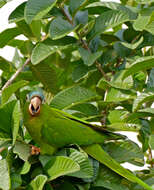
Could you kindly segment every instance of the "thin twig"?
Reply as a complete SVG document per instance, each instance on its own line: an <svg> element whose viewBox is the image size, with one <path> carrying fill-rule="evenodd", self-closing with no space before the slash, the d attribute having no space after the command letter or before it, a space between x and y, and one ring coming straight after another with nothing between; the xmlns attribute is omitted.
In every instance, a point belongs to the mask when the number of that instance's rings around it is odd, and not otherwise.
<svg viewBox="0 0 154 190"><path fill-rule="evenodd" d="M25 66L29 64L31 60L29 57L25 62L22 67L18 69L14 75L8 80L2 88L2 91L6 88L11 84L12 84L12 83L20 73L21 72L22 72L25 67Z"/></svg>
<svg viewBox="0 0 154 190"><path fill-rule="evenodd" d="M109 78L103 70L101 64L97 61L95 61L96 66L97 68L101 73L106 80L109 81ZM89 51L91 54L91 51L86 41L82 39L82 38L78 32L76 32L77 36L78 36L79 40L83 45L83 47ZM69 23L73 26L73 21L66 12L62 6L61 9L64 15L67 19Z"/></svg>

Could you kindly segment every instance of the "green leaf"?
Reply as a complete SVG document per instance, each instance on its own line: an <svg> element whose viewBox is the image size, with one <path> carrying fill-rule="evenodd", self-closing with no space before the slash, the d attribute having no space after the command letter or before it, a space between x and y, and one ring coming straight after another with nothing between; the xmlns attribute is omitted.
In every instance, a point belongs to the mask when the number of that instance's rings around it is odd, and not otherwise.
<svg viewBox="0 0 154 190"><path fill-rule="evenodd" d="M132 91L118 90L120 89L110 88L107 94L106 99L105 101L108 102L118 102L125 101L130 99L134 99L136 96L136 94L131 92Z"/></svg>
<svg viewBox="0 0 154 190"><path fill-rule="evenodd" d="M139 166L143 166L144 164L144 155L141 148L135 143L134 142L129 140L124 140L126 141L109 142L108 142L103 145L103 149L108 152L109 155L118 162L121 163L128 162Z"/></svg>
<svg viewBox="0 0 154 190"><path fill-rule="evenodd" d="M72 37L68 36L65 37L59 40L54 40L48 39L40 43L37 44L32 53L32 64L35 65L47 58L48 56L60 50L63 50L67 48L72 46L76 43L76 39Z"/></svg>
<svg viewBox="0 0 154 190"><path fill-rule="evenodd" d="M13 71L13 68L10 62L2 57L0 55L0 69L5 72L9 72Z"/></svg>
<svg viewBox="0 0 154 190"><path fill-rule="evenodd" d="M0 116L1 120L0 125L0 129L1 133L3 133L4 137L6 136L7 138L11 138L12 130L11 132L12 128L11 130L12 119L12 115L16 101L12 101L8 103L3 105L3 106L0 107ZM2 138L2 134L0 136L1 136L0 138Z"/></svg>
<svg viewBox="0 0 154 190"><path fill-rule="evenodd" d="M154 95L154 93L152 92L146 92L148 93L145 92L143 93L142 93L138 96L137 97L134 101L133 104L133 109L132 107L133 112L137 111L141 106L142 104L149 101L153 101Z"/></svg>
<svg viewBox="0 0 154 190"><path fill-rule="evenodd" d="M150 88L154 88L154 67L153 70L152 68L148 77L147 87Z"/></svg>
<svg viewBox="0 0 154 190"><path fill-rule="evenodd" d="M70 4L69 2L70 7L69 7L71 11L71 13L73 13L77 11L82 5L83 8L84 2L85 4L87 0L77 0L79 1L70 0Z"/></svg>
<svg viewBox="0 0 154 190"><path fill-rule="evenodd" d="M1 44L0 42L0 48L2 48L9 43L9 41L13 39L15 37L21 34L21 32L19 28L15 27L16 28L11 28L7 29L0 33L0 40Z"/></svg>
<svg viewBox="0 0 154 190"><path fill-rule="evenodd" d="M23 175L28 173L31 167L31 164L27 161L25 162L24 163L21 169L20 170L20 174Z"/></svg>
<svg viewBox="0 0 154 190"><path fill-rule="evenodd" d="M76 27L71 24L67 21L63 19L60 17L59 17L55 19L51 22L49 30L50 35L53 40L56 40L66 36L71 32L72 32L79 26L76 26Z"/></svg>
<svg viewBox="0 0 154 190"><path fill-rule="evenodd" d="M130 49L134 50L142 43L144 39L143 36L138 40L138 41L132 44L125 42L121 42L122 45Z"/></svg>
<svg viewBox="0 0 154 190"><path fill-rule="evenodd" d="M44 168L44 169L48 175L49 176L49 180L53 180L61 176L66 175L70 173L72 173L80 170L80 165L79 167L78 163L67 157L61 156L57 156L55 157L51 157L51 158L47 163Z"/></svg>
<svg viewBox="0 0 154 190"><path fill-rule="evenodd" d="M24 19L24 11L26 3L26 2L23 3L16 7L14 11L13 10L9 16L8 21L9 19L9 23L16 22L17 22Z"/></svg>
<svg viewBox="0 0 154 190"><path fill-rule="evenodd" d="M2 188L4 190L10 190L10 185L11 181L10 180L10 176L9 167L7 162L6 159L2 159L4 160L0 160L0 188Z"/></svg>
<svg viewBox="0 0 154 190"><path fill-rule="evenodd" d="M130 75L132 75L136 73L137 72L138 72L142 70L147 70L153 67L154 67L154 56L144 56L146 57L142 57L136 60L126 71L123 77L123 79L124 79Z"/></svg>
<svg viewBox="0 0 154 190"><path fill-rule="evenodd" d="M39 176L35 177L36 178L32 180L28 187L28 190L43 190L43 188L47 180L47 176L43 175L37 175Z"/></svg>
<svg viewBox="0 0 154 190"><path fill-rule="evenodd" d="M125 6L119 3L114 2L110 2L106 1L107 2L95 2L90 4L85 8L92 8L97 9L97 8L101 10L102 7L104 7L114 10L119 10L124 12L128 14L130 19L134 19L133 20L135 19L137 14L134 12L137 11L130 6Z"/></svg>
<svg viewBox="0 0 154 190"><path fill-rule="evenodd" d="M100 187L104 189L105 188L112 190L129 190L128 185L131 182L129 182L114 172L108 168L104 166L102 166L100 170L99 174L94 184L95 187Z"/></svg>
<svg viewBox="0 0 154 190"><path fill-rule="evenodd" d="M154 34L154 20L153 20L146 26L145 30L146 30L152 34L153 36Z"/></svg>
<svg viewBox="0 0 154 190"><path fill-rule="evenodd" d="M103 13L98 17L96 18L96 22L92 30L89 35L89 37L90 39L95 37L95 36L100 34L109 29L117 26L124 23L124 22L129 21L129 16L124 12L117 10L109 10L111 11L107 11Z"/></svg>
<svg viewBox="0 0 154 190"><path fill-rule="evenodd" d="M79 164L80 168L80 170L74 173L69 174L69 176L71 176L81 178L89 178L93 177L93 168L91 163L89 159L88 160L88 155L84 152L80 152L75 149L70 149L71 154L68 156L72 159Z"/></svg>
<svg viewBox="0 0 154 190"><path fill-rule="evenodd" d="M25 143L20 141L16 141L13 151L15 154L19 154L18 155L22 160L27 161L30 155L30 146L29 145Z"/></svg>
<svg viewBox="0 0 154 190"><path fill-rule="evenodd" d="M138 17L135 21L133 25L134 29L137 30L141 31L147 28L146 27L146 26L149 22L151 17L151 13L152 13L154 7L150 7L142 9Z"/></svg>
<svg viewBox="0 0 154 190"><path fill-rule="evenodd" d="M141 125L137 123L132 123L128 122L130 123L126 122L116 122L118 123L114 123L107 125L108 129L112 131L124 131L137 132L141 129Z"/></svg>
<svg viewBox="0 0 154 190"><path fill-rule="evenodd" d="M12 132L13 142L13 146L15 144L18 133L20 123L20 119L21 115L20 104L18 100L14 108L12 116L12 124L13 122L12 126L13 125Z"/></svg>
<svg viewBox="0 0 154 190"><path fill-rule="evenodd" d="M113 110L109 112L108 119L110 122L111 123L119 123L124 121L124 119L128 116L126 115L130 112L123 110Z"/></svg>
<svg viewBox="0 0 154 190"><path fill-rule="evenodd" d="M96 144L89 146L84 148L85 152L86 152L91 156L114 171L127 179L133 182L137 183L142 186L146 189L148 190L152 190L152 188L148 185L138 178L133 174L131 172L124 168L117 162L113 159L102 149L100 145Z"/></svg>
<svg viewBox="0 0 154 190"><path fill-rule="evenodd" d="M11 189L15 189L19 188L22 184L22 182L21 175L17 174L18 173L15 173L11 174Z"/></svg>
<svg viewBox="0 0 154 190"><path fill-rule="evenodd" d="M151 135L150 137L150 141L149 142L150 146L152 149L153 151L154 149L154 135Z"/></svg>
<svg viewBox="0 0 154 190"><path fill-rule="evenodd" d="M25 18L27 23L29 24L33 21L31 20L38 20L40 19L48 13L54 6L56 4L57 0L43 0L45 1L39 0L29 0L26 5L25 10Z"/></svg>
<svg viewBox="0 0 154 190"><path fill-rule="evenodd" d="M102 55L102 51L99 51L95 53L91 53L87 50L83 48L79 48L79 51L81 56L83 60L85 65L89 66L93 65L96 60Z"/></svg>
<svg viewBox="0 0 154 190"><path fill-rule="evenodd" d="M67 109L75 105L86 102L93 100L99 97L98 96L98 95L90 90L79 86L73 86L75 87L68 88L55 95L51 102L51 106L52 106L59 109Z"/></svg>
<svg viewBox="0 0 154 190"><path fill-rule="evenodd" d="M127 77L124 81L123 78L123 77L126 71L124 70L120 71L119 72L117 71L110 81L105 80L104 77L100 79L100 80L97 85L97 87L102 89L105 90L111 87L119 89L127 90L133 87L133 80L132 76Z"/></svg>
<svg viewBox="0 0 154 190"><path fill-rule="evenodd" d="M29 82L24 80L19 81L17 82L12 84L6 88L4 90L2 93L2 102L3 104L7 102L12 95L14 93L21 88L27 85Z"/></svg>
<svg viewBox="0 0 154 190"><path fill-rule="evenodd" d="M33 73L37 80L38 80L43 84L47 91L49 91L53 93L56 93L58 89L57 84L57 75L55 70L48 65L49 64L43 63L42 62L40 63L35 66L31 66L31 69Z"/></svg>

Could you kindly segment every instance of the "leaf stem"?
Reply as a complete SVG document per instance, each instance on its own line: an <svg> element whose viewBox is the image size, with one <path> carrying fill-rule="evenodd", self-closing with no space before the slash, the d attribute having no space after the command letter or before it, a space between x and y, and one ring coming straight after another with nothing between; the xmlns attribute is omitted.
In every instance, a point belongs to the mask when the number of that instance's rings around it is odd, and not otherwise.
<svg viewBox="0 0 154 190"><path fill-rule="evenodd" d="M25 67L25 66L29 64L31 60L29 57L22 66L22 67L19 68L14 75L13 74L9 80L8 80L2 88L2 93L6 87L7 88L9 85L13 84L12 83L17 77L20 73L21 72L22 72Z"/></svg>

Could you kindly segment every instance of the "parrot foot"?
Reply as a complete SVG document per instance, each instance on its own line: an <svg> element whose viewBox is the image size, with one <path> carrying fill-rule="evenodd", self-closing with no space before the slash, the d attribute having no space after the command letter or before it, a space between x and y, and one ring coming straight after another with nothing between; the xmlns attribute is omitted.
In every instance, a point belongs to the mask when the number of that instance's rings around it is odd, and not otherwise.
<svg viewBox="0 0 154 190"><path fill-rule="evenodd" d="M39 155L40 153L40 148L39 148L35 146L31 145L31 155Z"/></svg>

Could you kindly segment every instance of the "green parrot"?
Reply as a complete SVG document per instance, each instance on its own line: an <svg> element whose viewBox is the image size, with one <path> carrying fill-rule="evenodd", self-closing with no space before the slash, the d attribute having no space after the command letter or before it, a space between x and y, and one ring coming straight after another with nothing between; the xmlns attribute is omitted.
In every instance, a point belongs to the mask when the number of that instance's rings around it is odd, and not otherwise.
<svg viewBox="0 0 154 190"><path fill-rule="evenodd" d="M139 184L148 190L152 190L152 187L149 186L126 169L124 168L104 151L101 145L104 141L109 140L114 140L124 138L122 135L113 133L107 130L100 126L93 125L83 120L77 118L60 110L50 107L49 105L43 104L44 98L43 94L39 91L34 91L28 95L29 102L25 104L23 112L24 120L24 124L34 141L40 146L40 150L41 154L49 154L51 155L56 152L57 149L71 144L76 144L82 147L85 152L92 157L108 167L120 175L126 178L131 181Z"/></svg>

